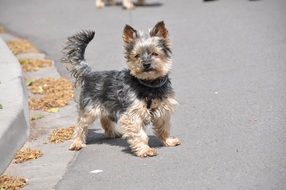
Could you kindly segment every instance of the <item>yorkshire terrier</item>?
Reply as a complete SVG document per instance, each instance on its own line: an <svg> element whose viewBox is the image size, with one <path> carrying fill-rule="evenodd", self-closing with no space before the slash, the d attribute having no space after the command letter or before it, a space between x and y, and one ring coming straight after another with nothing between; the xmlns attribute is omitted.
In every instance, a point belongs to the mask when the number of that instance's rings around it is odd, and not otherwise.
<svg viewBox="0 0 286 190"><path fill-rule="evenodd" d="M122 3L124 8L129 10L134 9L134 5L132 1L133 0L122 0ZM103 8L105 5L105 0L96 0L95 3L97 8ZM115 1L113 0L108 0L109 4L111 5L115 5ZM138 5L144 5L144 0L138 0Z"/></svg>
<svg viewBox="0 0 286 190"><path fill-rule="evenodd" d="M93 123L96 119L100 119L102 127L105 131L106 137L113 138L121 136L126 139L130 146L132 152L137 156L141 157L156 156L156 150L148 145L148 137L145 131L146 127L152 123L155 135L159 138L163 145L171 147L179 145L181 143L179 139L174 137L170 137L170 118L176 104L175 95L170 81L169 74L172 65L169 35L167 30L163 21L156 24L147 34L136 30L127 24L123 31L123 37L125 53L125 57L127 61L128 69L117 71L93 71L84 59L85 50L88 44L93 38L95 33L92 31L82 31L68 38L67 43L63 51L64 55L62 61L72 73L81 89L79 100L79 117L75 128L73 141L69 149L72 150L79 150L86 146L86 135L88 126ZM120 126L121 132L115 129L116 122Z"/></svg>

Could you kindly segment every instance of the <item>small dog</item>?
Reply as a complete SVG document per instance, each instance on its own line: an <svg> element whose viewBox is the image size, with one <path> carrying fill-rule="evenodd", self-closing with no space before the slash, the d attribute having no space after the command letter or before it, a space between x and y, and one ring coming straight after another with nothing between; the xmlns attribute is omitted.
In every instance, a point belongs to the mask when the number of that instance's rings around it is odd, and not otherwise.
<svg viewBox="0 0 286 190"><path fill-rule="evenodd" d="M148 146L148 137L144 130L148 125L153 124L155 134L165 146L173 147L180 144L180 140L174 137L170 137L170 123L171 113L177 103L175 99L173 90L168 75L172 64L170 44L168 32L163 21L157 23L153 29L148 34L135 30L131 26L126 25L123 32L123 37L125 52L125 57L127 60L128 69L120 71L103 71L99 72L93 71L84 58L85 49L89 42L94 38L94 31L83 31L73 36L68 38L66 47L63 49L64 57L61 62L66 64L80 86L81 90L79 100L79 117L75 129L73 141L69 149L72 150L79 150L85 146L87 127L95 121L95 119L99 119L107 137L111 138L120 137L121 135L115 128L116 122L121 127L123 138L126 138L130 146L131 150L138 157L156 156L156 150Z"/></svg>
<svg viewBox="0 0 286 190"><path fill-rule="evenodd" d="M123 7L127 9L128 10L134 9L134 5L132 1L133 0L122 0ZM105 5L105 0L96 0L95 3L97 8L103 8ZM115 1L113 0L108 0L109 4L111 5L115 5ZM144 0L138 0L138 5L144 5Z"/></svg>

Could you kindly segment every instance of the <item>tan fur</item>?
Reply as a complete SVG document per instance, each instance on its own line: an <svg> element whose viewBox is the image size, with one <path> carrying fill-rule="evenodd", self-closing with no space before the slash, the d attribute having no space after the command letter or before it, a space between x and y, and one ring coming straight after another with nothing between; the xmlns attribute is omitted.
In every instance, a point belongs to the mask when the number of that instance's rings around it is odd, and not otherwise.
<svg viewBox="0 0 286 190"><path fill-rule="evenodd" d="M95 4L97 8L104 8L105 7L105 3L104 0L96 0Z"/></svg>
<svg viewBox="0 0 286 190"><path fill-rule="evenodd" d="M162 142L165 146L178 145L180 144L179 140L175 143L170 143L168 139L170 139L169 135L170 125L170 114L174 109L174 107L177 103L174 98L167 98L162 101L157 99L153 100L150 109L147 109L146 102L142 101L136 101L133 106L131 106L127 112L122 116L119 122L120 125L123 130L124 137L125 137L130 145L131 150L138 156L142 157L151 156L155 156L156 154L155 150L154 150L148 146L148 137L144 130L148 124L154 124L154 130L156 135Z"/></svg>
<svg viewBox="0 0 286 190"><path fill-rule="evenodd" d="M129 61L127 63L132 75L136 76L138 78L145 80L152 80L157 78L163 76L167 75L171 68L172 62L171 60L165 57L162 49L155 47L153 47L153 52L155 52L159 55L157 57L153 57L154 63L154 69L153 71L145 72L143 70L140 61L134 56L138 53L140 53L141 52L137 50L140 49L140 46L146 46L146 43L150 43L150 47L154 42L152 41L157 39L150 39L150 42L144 42L144 44L137 43L136 46L133 51Z"/></svg>
<svg viewBox="0 0 286 190"><path fill-rule="evenodd" d="M109 138L114 138L122 136L119 134L121 133L119 133L116 131L114 122L113 122L106 116L101 116L100 120L102 128L105 130L105 136Z"/></svg>
<svg viewBox="0 0 286 190"><path fill-rule="evenodd" d="M170 115L173 109L174 102L175 103L176 103L174 99L169 98L162 102L161 101L161 106L156 110L153 125L154 123L154 131L156 135L161 141L165 146L176 146L180 144L181 144L180 140L177 138L170 137Z"/></svg>
<svg viewBox="0 0 286 190"><path fill-rule="evenodd" d="M158 22L153 28L153 29L149 31L151 38L138 38L138 36L144 36L144 33L136 30L130 26L126 25L123 31L123 37L122 35L123 40L126 45L130 44L132 42L136 42L134 47L128 56L127 62L128 66L131 71L131 74L137 78L144 80L153 80L167 75L171 69L172 61L168 56L166 56L164 51L161 46L155 45L163 38L169 49L171 47L171 43L170 43L168 31L165 26L164 22ZM136 57L147 49L153 54L154 52L157 56L152 56L153 69L148 72L145 71L140 60L140 57Z"/></svg>
<svg viewBox="0 0 286 190"><path fill-rule="evenodd" d="M134 5L132 1L133 0L122 0L123 6L125 8L128 10L134 9Z"/></svg>
<svg viewBox="0 0 286 190"><path fill-rule="evenodd" d="M73 142L69 148L71 150L79 150L87 145L85 145L86 141L86 135L88 126L93 123L100 113L100 109L98 108L93 108L89 110L84 110L80 112L78 120L74 131L73 138L74 139Z"/></svg>
<svg viewBox="0 0 286 190"><path fill-rule="evenodd" d="M156 135L161 141L165 146L170 146L170 147L179 145L180 144L181 144L180 140L178 138L170 137L170 116L172 111L174 111L174 105L178 104L174 98L168 98L164 100L161 102L155 104L159 106L155 110L153 114L153 119L154 131Z"/></svg>
<svg viewBox="0 0 286 190"><path fill-rule="evenodd" d="M119 123L123 131L123 137L126 138L129 144L131 149L136 155L141 157L152 156L156 155L156 151L148 146L148 137L144 130L145 126L150 123L151 119L150 114L149 114L145 104L141 101L136 101L122 117L120 118Z"/></svg>

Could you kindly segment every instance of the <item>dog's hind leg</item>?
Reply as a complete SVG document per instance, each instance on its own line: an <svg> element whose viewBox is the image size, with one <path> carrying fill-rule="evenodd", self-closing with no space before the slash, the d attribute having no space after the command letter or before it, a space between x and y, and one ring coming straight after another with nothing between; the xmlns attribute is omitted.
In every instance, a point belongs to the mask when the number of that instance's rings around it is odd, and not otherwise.
<svg viewBox="0 0 286 190"><path fill-rule="evenodd" d="M76 125L75 128L73 136L73 141L70 147L69 146L69 150L80 150L80 149L85 147L86 145L86 141L87 129L89 125L93 123L98 116L100 112L99 112L98 108L93 108L87 112L81 111Z"/></svg>
<svg viewBox="0 0 286 190"><path fill-rule="evenodd" d="M100 120L102 127L105 131L105 136L108 138L112 138L121 137L121 136L120 132L116 131L116 127L114 122L110 120L111 119L107 116L101 116Z"/></svg>

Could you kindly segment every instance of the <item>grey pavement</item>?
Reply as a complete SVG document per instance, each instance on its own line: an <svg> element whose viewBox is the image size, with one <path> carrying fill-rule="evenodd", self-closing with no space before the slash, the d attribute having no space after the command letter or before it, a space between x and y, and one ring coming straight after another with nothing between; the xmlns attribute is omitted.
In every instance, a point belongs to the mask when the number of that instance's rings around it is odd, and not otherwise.
<svg viewBox="0 0 286 190"><path fill-rule="evenodd" d="M60 50L66 37L82 29L96 29L96 37L87 50L87 60L97 70L126 68L124 64L121 34L124 24L130 24L136 28L143 29L151 28L158 20L165 20L173 43L174 65L171 75L173 85L177 93L177 98L180 103L173 117L172 135L179 137L184 144L174 148L162 147L150 132L151 145L158 147L158 156L146 159L142 159L132 156L128 151L126 142L120 139L112 140L104 139L97 122L89 131L88 146L77 155L56 188L60 190L70 189L200 189L237 190L241 189L278 190L286 190L286 79L286 32L286 1L282 0L271 1L267 0L256 1L240 0L221 0L205 3L199 0L184 0L146 1L149 5L155 2L155 6L139 7L131 12L122 10L120 6L110 7L100 10L95 9L93 0L44 0L19 1L15 0L0 0L0 22L9 30L29 39L56 61L60 59ZM67 73L60 64L56 63L60 73L67 77ZM89 172L99 169L104 171L95 175Z"/></svg>
<svg viewBox="0 0 286 190"><path fill-rule="evenodd" d="M29 110L27 102L27 93L24 87L23 77L20 65L18 61L14 56L5 43L1 37L0 38L0 102L1 106L0 111L0 174L2 174L9 164L14 157L14 155L19 148L21 148L28 138L30 126L29 125Z"/></svg>
<svg viewBox="0 0 286 190"><path fill-rule="evenodd" d="M58 113L50 113L37 110L29 110L27 97L32 98L37 98L40 96L34 94L29 91L25 92L25 87L27 82L42 78L48 77L59 78L60 76L53 64L49 67L40 69L39 71L23 72L22 71L17 59L45 59L46 55L42 53L21 53L14 56L2 40L1 42L1 37L6 41L13 40L18 38L8 33L0 33L0 77L1 81L0 88L1 92L0 101L4 108L0 110L0 144L1 160L0 165L1 173L12 176L20 176L28 180L28 184L22 189L32 190L47 189L53 189L65 173L67 168L77 154L77 152L67 151L67 147L69 146L69 142L65 142L60 144L55 144L49 143L48 137L54 129L65 128L74 124L74 120L77 116L77 110L74 100L64 107L60 108ZM44 155L38 159L29 161L19 164L12 161L14 157L15 152L22 147L40 150Z"/></svg>

